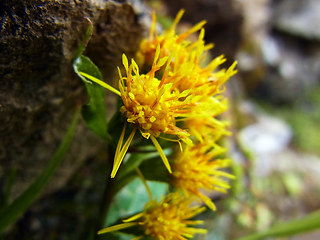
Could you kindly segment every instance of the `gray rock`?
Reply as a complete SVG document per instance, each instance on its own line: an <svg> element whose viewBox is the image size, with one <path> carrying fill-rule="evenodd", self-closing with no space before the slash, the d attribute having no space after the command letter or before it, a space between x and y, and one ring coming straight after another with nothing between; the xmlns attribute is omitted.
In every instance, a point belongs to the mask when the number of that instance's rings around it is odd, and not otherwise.
<svg viewBox="0 0 320 240"><path fill-rule="evenodd" d="M289 126L283 121L274 117L259 114L257 117L257 122L253 124L246 127L240 131L238 136L240 142L246 149L254 154L255 162L255 171L258 176L264 176L269 174L272 169L272 159L274 155L285 150L290 142L292 137L292 132Z"/></svg>
<svg viewBox="0 0 320 240"><path fill-rule="evenodd" d="M105 74L105 78L110 80L113 76L112 70L119 62L122 52L133 54L139 44L142 29L133 8L125 1L112 1L92 0L78 1L68 0L51 1L6 0L0 2L0 20L1 24L0 41L0 152L0 181L3 185L12 168L17 170L13 192L14 197L22 192L42 170L49 160L63 137L76 108L86 102L86 94L81 80L73 73L72 64L75 52L89 24L87 17L93 23L94 33L88 47L86 54L93 59L102 69ZM45 191L50 192L60 187L83 162L95 153L103 144L81 123L78 128L70 150L61 167Z"/></svg>
<svg viewBox="0 0 320 240"><path fill-rule="evenodd" d="M305 43L303 48L301 46L301 42L297 39L291 38L287 36L283 36L273 35L275 36L270 36L261 42L261 46L264 60L267 64L267 71L265 76L258 91L260 94L264 94L265 97L275 102L295 102L297 99L304 100L306 93L319 84L320 74L320 45L313 43Z"/></svg>
<svg viewBox="0 0 320 240"><path fill-rule="evenodd" d="M303 38L310 39L320 40L320 2L317 0L306 0L302 1L298 0L282 0L277 6L273 20L275 27L279 29L284 32L303 37Z"/></svg>

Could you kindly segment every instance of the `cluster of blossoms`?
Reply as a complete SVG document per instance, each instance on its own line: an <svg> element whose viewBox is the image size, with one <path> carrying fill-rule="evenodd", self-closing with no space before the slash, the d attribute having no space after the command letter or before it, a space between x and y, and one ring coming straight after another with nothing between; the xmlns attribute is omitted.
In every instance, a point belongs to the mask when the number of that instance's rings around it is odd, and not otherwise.
<svg viewBox="0 0 320 240"><path fill-rule="evenodd" d="M217 57L207 64L203 64L213 44L205 44L203 27L205 21L200 22L182 34L176 34L176 27L184 12L180 11L169 29L158 35L155 14L153 18L149 38L143 40L135 60L129 61L123 53L122 60L125 71L124 75L119 71L119 91L96 79L90 79L111 90L121 97L123 104L120 110L127 120L127 124L133 124L133 129L126 141L124 140L126 124L122 131L115 153L114 164L111 177L115 176L126 153L138 129L143 138L151 139L170 175L170 182L178 191L169 194L159 203L152 200L147 204L144 211L124 221L124 223L103 229L98 234L104 233L138 225L144 229L145 234L160 240L181 239L191 238L196 233L205 233L205 229L190 227L203 222L188 220L203 210L200 206L189 206L195 199L204 202L210 209L215 210L215 205L207 195L213 191L225 192L230 187L225 179L234 177L221 169L229 166L231 160L225 159L216 159L226 150L217 143L221 136L230 135L226 128L227 122L221 120L216 117L228 109L227 101L222 94L225 82L236 73L235 63L227 69L218 70L219 65L225 62L224 56ZM169 161L157 139L161 138L179 143L181 150ZM197 40L192 42L188 39L188 35L199 32ZM148 69L147 73L141 73L138 69Z"/></svg>

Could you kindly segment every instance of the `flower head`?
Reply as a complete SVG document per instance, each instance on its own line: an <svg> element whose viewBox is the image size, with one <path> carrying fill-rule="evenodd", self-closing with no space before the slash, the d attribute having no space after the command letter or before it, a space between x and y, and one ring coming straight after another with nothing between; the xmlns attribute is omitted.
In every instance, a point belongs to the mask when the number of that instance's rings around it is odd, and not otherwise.
<svg viewBox="0 0 320 240"><path fill-rule="evenodd" d="M204 229L191 227L195 225L203 224L203 221L197 220L189 220L206 209L197 205L191 207L192 199L187 199L179 193L169 193L160 203L152 200L147 203L144 211L124 221L125 223L103 229L97 233L100 234L133 226L141 226L145 234L159 240L184 240L188 238L192 238L194 234L199 233L203 234L207 231Z"/></svg>
<svg viewBox="0 0 320 240"><path fill-rule="evenodd" d="M161 45L161 49L159 53L160 58L168 56L174 57L169 66L170 74L178 77L174 79L174 86L181 91L188 89L193 89L194 94L210 96L220 93L221 87L230 77L236 73L234 69L236 62L226 71L222 70L217 71L217 68L227 60L224 57L220 56L214 59L208 64L204 64L208 52L213 46L213 44L205 44L204 38L205 32L203 28L206 21L202 21L197 24L183 33L179 34L176 33L176 27L182 16L185 10L180 10L177 15L171 27L159 35L156 29L156 19L155 14L152 15L153 21L150 29L149 38L142 40L137 56L138 62L142 65L151 65L156 54L157 45ZM200 30L200 32L197 40L193 42L187 40L187 37ZM168 78L172 82L173 79Z"/></svg>
<svg viewBox="0 0 320 240"><path fill-rule="evenodd" d="M150 138L158 151L167 169L171 174L171 167L160 145L156 139L161 134L169 134L177 137L177 141L181 140L188 144L192 144L192 141L189 139L190 135L186 130L182 129L176 125L176 118L182 117L192 110L189 108L193 105L188 89L181 92L173 88L172 83L164 83L168 74L168 66L170 62L170 58L166 57L159 59L160 50L160 46L158 45L151 70L146 74L139 74L139 68L133 58L129 66L127 58L123 53L122 61L126 71L126 76L122 76L120 69L119 74L120 78L119 83L120 95L123 101L123 105L120 110L125 115L128 122L136 125L125 144L121 147L125 131L124 129L119 140L115 156L114 166L110 177L114 177L134 136L136 130L138 127L143 137ZM161 68L167 63L161 80L155 78L155 72Z"/></svg>
<svg viewBox="0 0 320 240"><path fill-rule="evenodd" d="M172 25L168 30L163 32L162 34L158 34L156 27L156 17L154 13L152 15L152 22L149 34L149 38L143 39L140 45L140 50L137 55L138 61L143 64L150 65L153 61L155 54L157 46L159 45L161 46L160 57L169 56L175 51L180 52L179 59L175 59L171 64L172 65L177 64L183 60L183 58L188 56L190 49L197 45L196 43L192 44L190 41L186 40L188 36L200 30L207 21L202 21L197 24L183 33L178 35L176 32L176 27L184 13L184 10L180 10L177 15ZM210 48L211 44L207 46Z"/></svg>
<svg viewBox="0 0 320 240"><path fill-rule="evenodd" d="M228 103L226 99L221 96L217 96L215 97L202 97L198 101L196 106L192 109L192 113L188 115L190 116L184 121L184 127L188 129L191 135L195 137L199 142L205 142L209 145L214 146L217 140L219 140L223 136L232 134L225 128L228 126L229 122L218 119L217 118L221 113L225 112L228 108Z"/></svg>
<svg viewBox="0 0 320 240"><path fill-rule="evenodd" d="M165 83L172 83L172 88L182 92L188 90L193 102L192 111L184 114L184 126L189 132L193 136L200 141L215 141L223 135L228 135L229 133L226 129L226 123L217 119L217 115L227 110L228 106L226 99L221 94L224 89L224 85L227 80L236 73L235 67L236 61L227 69L217 69L227 60L222 56L217 57L205 65L205 59L208 54L208 50L214 46L211 44L205 44L204 37L205 32L203 28L205 21L199 23L182 34L177 34L175 29L184 12L182 9L177 15L171 27L159 35L156 30L156 18L153 13L153 21L149 38L142 41L138 55L143 64L150 65L153 57L156 55L156 47L159 43L161 47L158 55L162 57L171 56L173 60L166 66L169 70L167 76L164 80ZM198 38L195 42L188 41L187 37L191 34L198 31L200 32Z"/></svg>
<svg viewBox="0 0 320 240"><path fill-rule="evenodd" d="M226 159L214 159L217 155L222 153L225 149L218 146L214 147L207 144L198 144L189 148L188 145L176 158L172 166L173 170L172 177L172 184L178 188L182 189L187 196L191 195L195 195L205 202L206 205L215 211L215 206L211 200L203 192L209 193L213 191L217 191L225 193L229 186L225 178L233 178L233 175L227 173L221 170L230 165L230 161Z"/></svg>
<svg viewBox="0 0 320 240"><path fill-rule="evenodd" d="M186 131L176 126L176 118L191 111L190 108L192 104L188 95L190 90L180 91L174 89L172 83L165 83L167 73L166 69L161 80L155 78L155 72L161 68L168 60L168 56L158 60L158 55L160 51L160 47L158 46L157 54L155 57L151 70L146 74L140 74L138 66L132 58L131 66L128 65L128 61L125 55L123 55L123 61L126 71L126 76L123 78L120 72L120 81L119 86L124 106L121 107L120 111L126 115L127 121L137 125L140 129L142 134L145 138L149 138L151 136L158 137L161 133L175 135L180 139L185 140L191 135Z"/></svg>

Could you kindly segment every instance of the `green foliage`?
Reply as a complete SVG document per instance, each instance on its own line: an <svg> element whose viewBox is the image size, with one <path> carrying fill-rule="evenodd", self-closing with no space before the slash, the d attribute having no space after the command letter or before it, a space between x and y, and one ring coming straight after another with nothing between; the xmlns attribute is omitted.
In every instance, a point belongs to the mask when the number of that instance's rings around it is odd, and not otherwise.
<svg viewBox="0 0 320 240"><path fill-rule="evenodd" d="M77 74L84 82L89 96L89 100L88 104L84 105L82 108L82 115L88 126L92 131L105 140L109 140L110 138L107 132L107 126L108 128L107 120L105 102L105 89L100 86L89 81L79 73L83 72L88 74L102 81L102 75L97 66L88 58L82 55L76 59L73 66L74 70Z"/></svg>
<svg viewBox="0 0 320 240"><path fill-rule="evenodd" d="M145 204L149 201L149 197L145 188L140 179L136 179L127 185L115 196L114 201L110 208L106 225L115 224L120 224L123 218L119 218L119 216L124 216L125 219L143 210ZM165 195L168 188L167 184L163 183L148 181L148 184L151 190L154 199L159 200L161 199L161 196ZM133 228L123 229L121 232L128 234L138 235L142 234L141 229L134 227ZM132 239L132 235L128 236L128 235L121 234L117 236L121 239ZM114 233L110 233L106 234L101 235L106 238L101 239L111 239L111 237L115 237Z"/></svg>
<svg viewBox="0 0 320 240"><path fill-rule="evenodd" d="M237 240L250 240L263 239L267 237L279 237L290 236L310 231L320 228L320 211L316 211L302 218L295 220L283 223L280 223L267 230L247 236L243 237Z"/></svg>
<svg viewBox="0 0 320 240"><path fill-rule="evenodd" d="M120 216L129 216L139 212L143 209L144 205L149 201L149 198L146 190L140 179L136 179L126 186L115 196L114 203L111 205L107 222L106 224L108 225L115 222ZM160 200L161 196L165 195L166 191L167 191L168 185L163 183L148 181L148 184L155 199Z"/></svg>
<svg viewBox="0 0 320 240"><path fill-rule="evenodd" d="M9 226L17 220L29 207L35 200L39 195L59 166L69 147L74 134L79 115L77 111L73 120L64 138L59 147L43 171L32 184L29 188L18 197L9 205L0 212L0 234Z"/></svg>
<svg viewBox="0 0 320 240"><path fill-rule="evenodd" d="M318 109L313 112L309 112L302 109L298 109L298 111L293 110L284 112L284 117L289 123L293 129L295 135L294 142L295 145L305 151L319 153L320 145L319 136L318 134L320 130L319 126L320 116L320 112Z"/></svg>
<svg viewBox="0 0 320 240"><path fill-rule="evenodd" d="M139 167L142 172L144 176L147 180L162 182L168 182L168 172L163 163L156 149L152 146L147 146L144 148L140 148L143 149L150 150L150 152L138 153L128 153L128 157L122 165L116 177L115 192L119 192L125 186L130 183L138 177L136 170ZM168 155L169 151L164 149L165 154Z"/></svg>
<svg viewBox="0 0 320 240"><path fill-rule="evenodd" d="M8 206L9 205L9 201L11 194L12 189L16 175L16 168L12 168L10 171L6 186L4 197L3 204L4 205L0 207L3 208L4 208Z"/></svg>
<svg viewBox="0 0 320 240"><path fill-rule="evenodd" d="M78 48L74 54L74 58L72 59L77 59L84 51L92 35L93 31L93 25L90 19L89 18L85 18L89 25L81 42Z"/></svg>
<svg viewBox="0 0 320 240"><path fill-rule="evenodd" d="M148 180L162 182L168 182L170 179L170 175L163 162L162 159L158 157L157 159L149 159L141 164L140 168L143 173L145 178ZM170 149L164 149L164 152L166 156L167 156L172 153L172 150Z"/></svg>

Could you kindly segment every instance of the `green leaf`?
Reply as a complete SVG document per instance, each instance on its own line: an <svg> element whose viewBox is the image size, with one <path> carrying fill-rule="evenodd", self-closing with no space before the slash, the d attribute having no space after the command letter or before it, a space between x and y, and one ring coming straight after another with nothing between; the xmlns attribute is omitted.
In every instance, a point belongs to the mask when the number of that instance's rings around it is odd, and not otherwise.
<svg viewBox="0 0 320 240"><path fill-rule="evenodd" d="M110 138L107 132L107 126L108 128L107 120L105 102L105 89L100 86L96 84L93 84L80 74L80 72L86 73L98 79L102 80L102 75L99 70L97 66L88 58L82 55L76 59L73 66L74 70L77 74L84 82L90 99L89 100L88 104L84 105L82 109L82 115L88 126L92 131L105 140L108 141Z"/></svg>
<svg viewBox="0 0 320 240"><path fill-rule="evenodd" d="M132 182L138 175L136 171L136 168L138 168L142 162L147 160L149 159L158 158L159 156L158 152L154 151L156 152L143 153L139 153L129 154L129 157L124 164L120 168L119 172L116 177L115 193L117 193L124 187Z"/></svg>
<svg viewBox="0 0 320 240"><path fill-rule="evenodd" d="M79 112L77 111L71 124L64 138L59 147L41 174L37 178L30 186L29 188L18 197L7 207L0 212L0 233L2 233L6 228L17 220L28 208L32 204L36 198L41 192L43 188L47 185L51 177L59 166L70 145L72 139L74 134L78 118L79 118Z"/></svg>
<svg viewBox="0 0 320 240"><path fill-rule="evenodd" d="M147 180L162 182L166 182L170 181L170 174L164 164L161 158L159 157L160 158L148 159L141 164L139 168L142 172L144 176ZM172 154L172 149L168 148L163 150L166 156L168 156Z"/></svg>
<svg viewBox="0 0 320 240"><path fill-rule="evenodd" d="M148 159L157 158L159 158L159 154L156 150L152 152L140 153L130 153L128 154L129 156L125 163L123 165L120 169L118 175L119 179L123 177L132 171L136 172L135 171L135 169L144 161Z"/></svg>
<svg viewBox="0 0 320 240"><path fill-rule="evenodd" d="M140 179L136 179L126 186L117 194L108 214L107 225L114 223L118 219L119 224L121 219L125 216L127 217L142 211L146 203L150 200L147 192L143 184ZM168 185L164 183L155 182L147 181L149 186L155 199L159 201L166 192L168 188Z"/></svg>
<svg viewBox="0 0 320 240"><path fill-rule="evenodd" d="M9 200L10 198L13 185L16 175L16 168L12 168L10 171L8 179L7 184L5 191L4 201L3 202L3 207L2 205L1 210L9 205Z"/></svg>
<svg viewBox="0 0 320 240"><path fill-rule="evenodd" d="M262 239L268 237L281 237L290 236L310 231L320 228L320 211L318 210L304 217L299 219L277 224L273 227L265 231L264 231L247 236L239 238L238 240L251 240Z"/></svg>
<svg viewBox="0 0 320 240"><path fill-rule="evenodd" d="M146 152L136 153L129 153L128 156L120 168L116 176L115 192L117 193L119 191L128 184L134 180L138 176L136 170L139 167L142 172L144 176L148 180L162 182L168 182L168 171L165 167L157 151L154 146L149 145L139 148L140 151L146 150ZM171 153L171 149L164 149L165 154L168 155Z"/></svg>
<svg viewBox="0 0 320 240"><path fill-rule="evenodd" d="M79 47L77 49L74 54L74 58L72 59L77 59L84 51L92 35L93 29L93 25L91 21L87 16L85 19L88 23L89 26L88 27L81 42L80 43Z"/></svg>

